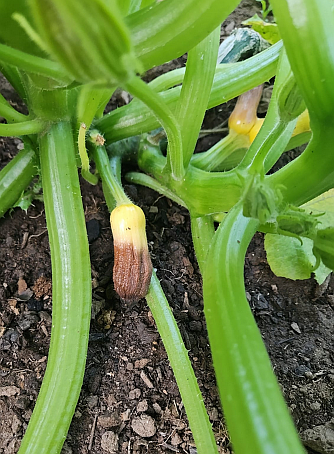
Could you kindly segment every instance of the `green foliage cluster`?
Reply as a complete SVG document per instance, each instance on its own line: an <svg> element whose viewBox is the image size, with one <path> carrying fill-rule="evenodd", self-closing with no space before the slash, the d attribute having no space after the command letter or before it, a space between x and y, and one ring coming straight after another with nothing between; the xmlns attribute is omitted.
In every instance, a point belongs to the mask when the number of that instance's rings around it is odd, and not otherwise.
<svg viewBox="0 0 334 454"><path fill-rule="evenodd" d="M238 4L238 0L171 0L160 2L148 0L29 0L0 2L0 70L27 105L29 115L19 114L4 98L0 96L0 114L7 122L0 125L0 136L21 136L25 147L0 173L0 216L15 205L27 207L27 201L39 196L39 186L28 186L37 173L41 179L51 251L53 280L53 325L48 365L38 399L19 452L33 454L60 453L80 392L84 372L89 330L91 295L91 277L88 246L77 168L92 185L101 180L109 210L128 201L121 184L121 163L129 156L136 160L141 171L124 175L127 180L152 188L187 208L190 215L194 247L203 277L204 309L218 387L235 454L298 454L304 452L291 420L245 295L243 268L246 249L256 231L266 232L266 246L271 264L277 273L297 279L305 278L318 269L317 280L322 281L334 262L332 191L334 184L334 161L332 157L334 102L334 34L332 7L328 0L275 0L271 2L278 25L257 24L273 46L243 61L229 58L229 63L217 63L221 24ZM199 454L215 454L217 449L201 394L177 326L154 273L146 300L155 318L177 380ZM245 93L274 77L276 81L265 122L254 137L249 134L258 121L252 94L230 123L228 136L211 149L197 156L194 152L206 110ZM186 68L172 71L146 84L139 76L146 70L180 56L188 52ZM130 104L103 115L104 108L117 87L127 90L134 98ZM298 158L274 173L269 172L286 150L307 140L307 148ZM308 111L312 131L297 127L305 107ZM281 263L288 249L291 257L289 266ZM271 10L262 3L264 19ZM95 161L97 172L91 173L90 161ZM153 130L163 126L164 133Z"/></svg>

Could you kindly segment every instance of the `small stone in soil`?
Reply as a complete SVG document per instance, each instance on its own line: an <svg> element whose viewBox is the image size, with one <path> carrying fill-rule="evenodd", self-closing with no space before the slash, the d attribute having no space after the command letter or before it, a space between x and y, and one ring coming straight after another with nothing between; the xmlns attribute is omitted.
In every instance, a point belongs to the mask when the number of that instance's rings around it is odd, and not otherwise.
<svg viewBox="0 0 334 454"><path fill-rule="evenodd" d="M116 427L121 425L122 421L118 413L114 412L110 413L108 412L98 417L97 422L98 426L105 428Z"/></svg>
<svg viewBox="0 0 334 454"><path fill-rule="evenodd" d="M129 394L129 399L132 400L137 399L139 398L141 394L141 390L139 388L135 388L135 389L130 391Z"/></svg>
<svg viewBox="0 0 334 454"><path fill-rule="evenodd" d="M3 386L5 387L0 387L0 396L3 396L10 397L20 393L20 389L18 387L14 386Z"/></svg>
<svg viewBox="0 0 334 454"><path fill-rule="evenodd" d="M102 449L111 454L118 453L119 438L117 434L111 431L106 431L102 436L101 441L101 445Z"/></svg>
<svg viewBox="0 0 334 454"><path fill-rule="evenodd" d="M309 447L319 453L325 454L334 453L334 417L330 421L323 425L316 426L311 429L306 429L301 435L302 440L307 447Z"/></svg>
<svg viewBox="0 0 334 454"><path fill-rule="evenodd" d="M132 428L135 433L144 438L148 438L153 436L156 432L155 422L153 418L151 416L144 414L143 413L140 417L136 417L132 419L131 426Z"/></svg>
<svg viewBox="0 0 334 454"><path fill-rule="evenodd" d="M148 404L146 399L141 401L137 404L137 408L136 408L138 413L143 412L145 412L148 408Z"/></svg>

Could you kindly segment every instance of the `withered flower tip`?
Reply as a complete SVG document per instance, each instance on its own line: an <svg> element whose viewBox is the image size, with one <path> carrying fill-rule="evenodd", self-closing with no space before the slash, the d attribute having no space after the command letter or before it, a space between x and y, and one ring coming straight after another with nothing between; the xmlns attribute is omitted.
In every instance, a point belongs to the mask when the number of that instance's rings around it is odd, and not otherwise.
<svg viewBox="0 0 334 454"><path fill-rule="evenodd" d="M117 207L113 210L110 216L110 220L114 241L114 257L113 278L115 290L124 301L129 302L135 302L146 296L150 282L152 273L152 265L148 250L145 228L146 221L143 211L137 206L133 204L125 204Z"/></svg>

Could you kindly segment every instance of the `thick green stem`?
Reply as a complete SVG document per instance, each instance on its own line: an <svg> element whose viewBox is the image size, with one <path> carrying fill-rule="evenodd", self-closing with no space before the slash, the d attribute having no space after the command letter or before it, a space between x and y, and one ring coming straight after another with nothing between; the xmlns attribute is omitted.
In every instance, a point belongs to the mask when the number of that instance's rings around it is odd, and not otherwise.
<svg viewBox="0 0 334 454"><path fill-rule="evenodd" d="M231 131L228 135L215 144L215 145L205 152L197 153L192 156L191 163L193 166L201 169L207 171L212 171L216 170L221 167L226 159L239 149L244 149L244 154L250 143L248 136Z"/></svg>
<svg viewBox="0 0 334 454"><path fill-rule="evenodd" d="M202 0L170 0L167 2L156 2L149 7L141 10L127 17L126 21L130 31L135 48L136 55L140 58L145 70L173 59L179 57L191 49L222 23L225 19L239 4L239 0L231 0L227 1L215 0L207 0L203 2Z"/></svg>
<svg viewBox="0 0 334 454"><path fill-rule="evenodd" d="M58 63L29 54L5 45L0 43L0 61L7 64L15 66L25 71L53 78L57 80L65 81L69 81L69 78L67 74Z"/></svg>
<svg viewBox="0 0 334 454"><path fill-rule="evenodd" d="M188 57L186 67L186 71L182 86L177 108L177 116L182 137L183 159L184 166L186 169L194 151L207 107L209 99L217 61L220 33L220 26L210 34L201 42L188 52Z"/></svg>
<svg viewBox="0 0 334 454"><path fill-rule="evenodd" d="M333 118L334 108L334 92L333 88L334 62L333 5L331 1L325 0L273 0L272 3L275 16L293 72L310 114L311 124L320 123L326 124L329 118Z"/></svg>
<svg viewBox="0 0 334 454"><path fill-rule="evenodd" d="M178 327L162 289L159 281L154 272L146 299L153 316L157 325L158 330L163 342L172 368L177 382L193 435L195 441L198 454L217 454L217 448L209 419L205 408L200 390Z"/></svg>
<svg viewBox="0 0 334 454"><path fill-rule="evenodd" d="M8 124L0 124L0 135L5 137L18 136L28 135L41 133L46 127L46 122L39 120L35 119L33 120L28 120L23 122Z"/></svg>
<svg viewBox="0 0 334 454"><path fill-rule="evenodd" d="M244 260L247 247L258 226L258 221L242 216L242 207L238 204L233 208L220 225L211 245L203 278L204 292L204 309L216 376L223 407L235 454L301 454L305 452L299 440L276 380L260 333L255 322L245 295L244 280Z"/></svg>
<svg viewBox="0 0 334 454"><path fill-rule="evenodd" d="M284 49L282 49L278 65L274 87L267 114L264 122L254 141L248 149L242 162L238 167L239 171L247 169L248 174L263 173L267 173L276 162L284 151L288 143L297 120L288 121L281 118L278 106L278 98L280 90L285 87L290 71L290 66Z"/></svg>
<svg viewBox="0 0 334 454"><path fill-rule="evenodd" d="M176 180L180 180L184 176L183 155L182 139L181 136L180 128L174 115L168 106L161 98L159 93L157 93L150 89L148 85L139 78L135 78L130 80L125 86L131 94L137 97L149 107L157 118L163 127L165 129L168 141L168 163L171 168L171 174Z"/></svg>
<svg viewBox="0 0 334 454"><path fill-rule="evenodd" d="M265 177L273 186L282 185L285 187L282 192L286 201L296 205L300 205L316 197L326 191L334 187L334 168L333 151L334 129L330 124L319 133L314 132L312 139L303 153L297 158L272 175Z"/></svg>
<svg viewBox="0 0 334 454"><path fill-rule="evenodd" d="M36 174L38 169L36 153L27 142L25 148L18 153L0 172L0 218L4 215L6 211L12 207L21 195Z"/></svg>
<svg viewBox="0 0 334 454"><path fill-rule="evenodd" d="M150 188L170 199L182 206L186 208L185 202L177 195L166 187L162 185L155 179L143 173L135 172L130 172L125 175L127 181L132 183L139 184Z"/></svg>
<svg viewBox="0 0 334 454"><path fill-rule="evenodd" d="M278 58L282 43L277 43L266 50L245 61L229 65L218 65L216 70L208 105L208 109L223 103L265 82L275 75ZM107 142L114 142L124 138L136 135L153 130L159 126L159 122L149 109L142 102L131 102L129 105L122 107L111 112L95 122L95 126L100 130ZM169 109L174 113L177 101L180 95L181 87L176 87L159 94L164 102L168 104Z"/></svg>
<svg viewBox="0 0 334 454"><path fill-rule="evenodd" d="M193 216L200 216L228 211L240 199L242 187L241 180L235 171L226 172L207 172L189 165L182 183L171 178L167 170L163 167L165 159L157 147L146 145L139 150L138 163L141 169L148 173L152 174L159 182L176 194L180 194L182 199Z"/></svg>
<svg viewBox="0 0 334 454"><path fill-rule="evenodd" d="M206 263L208 252L215 232L213 220L211 216L205 216L197 217L191 216L191 225L192 237L197 260L202 274L203 275Z"/></svg>
<svg viewBox="0 0 334 454"><path fill-rule="evenodd" d="M40 136L40 157L46 217L51 251L52 271L52 297L53 306L51 340L47 367L39 395L30 421L19 451L20 454L59 454L64 441L79 397L83 379L88 342L91 307L91 277L88 242L76 163L72 129L68 122L53 124L46 134Z"/></svg>

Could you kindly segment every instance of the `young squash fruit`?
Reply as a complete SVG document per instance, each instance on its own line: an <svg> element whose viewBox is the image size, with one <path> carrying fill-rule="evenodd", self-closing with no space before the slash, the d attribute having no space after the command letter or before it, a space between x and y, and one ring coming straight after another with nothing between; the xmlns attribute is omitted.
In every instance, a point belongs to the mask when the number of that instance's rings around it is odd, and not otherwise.
<svg viewBox="0 0 334 454"><path fill-rule="evenodd" d="M151 279L152 273L152 265L148 249L146 234L145 229L146 221L143 211L136 205L131 203L121 205L115 208L110 215L110 220L114 241L114 260L113 275L114 287L116 291L122 299L127 302L135 302L146 296Z"/></svg>

